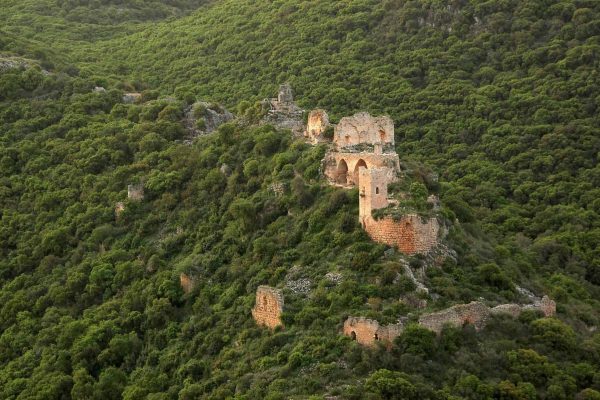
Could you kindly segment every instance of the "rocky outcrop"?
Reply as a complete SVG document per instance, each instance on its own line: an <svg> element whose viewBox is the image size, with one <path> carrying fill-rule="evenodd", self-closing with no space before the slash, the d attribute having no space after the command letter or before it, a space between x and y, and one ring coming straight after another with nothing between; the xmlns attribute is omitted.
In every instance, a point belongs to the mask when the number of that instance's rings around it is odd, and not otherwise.
<svg viewBox="0 0 600 400"><path fill-rule="evenodd" d="M128 104L138 103L141 102L142 98L142 94L140 93L135 92L131 92L129 93L125 93L122 98L122 102Z"/></svg>
<svg viewBox="0 0 600 400"><path fill-rule="evenodd" d="M221 106L212 104L205 102L196 102L184 110L184 118L183 123L187 130L191 138L214 132L219 126L232 120L236 117L230 112Z"/></svg>

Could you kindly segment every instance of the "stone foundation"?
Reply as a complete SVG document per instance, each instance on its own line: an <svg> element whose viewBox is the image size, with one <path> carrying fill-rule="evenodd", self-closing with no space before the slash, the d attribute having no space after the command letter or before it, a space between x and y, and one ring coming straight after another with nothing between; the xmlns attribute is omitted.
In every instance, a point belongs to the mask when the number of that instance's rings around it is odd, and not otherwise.
<svg viewBox="0 0 600 400"><path fill-rule="evenodd" d="M272 329L282 324L281 319L281 314L283 310L284 300L281 290L266 286L258 286L256 294L256 302L254 307L252 310L252 315L257 324L266 326Z"/></svg>

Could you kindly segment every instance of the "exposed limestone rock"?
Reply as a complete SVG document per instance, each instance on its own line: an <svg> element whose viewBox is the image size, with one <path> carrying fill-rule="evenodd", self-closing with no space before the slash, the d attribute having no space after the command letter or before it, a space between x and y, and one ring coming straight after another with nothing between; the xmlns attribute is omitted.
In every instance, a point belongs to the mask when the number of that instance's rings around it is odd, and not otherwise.
<svg viewBox="0 0 600 400"><path fill-rule="evenodd" d="M230 176L232 172L231 167L229 167L229 165L225 163L223 163L219 169L222 174L226 176Z"/></svg>
<svg viewBox="0 0 600 400"><path fill-rule="evenodd" d="M315 109L310 112L308 116L307 125L304 135L314 144L326 141L328 140L323 135L326 129L330 126L329 119L328 115L325 110L319 109Z"/></svg>
<svg viewBox="0 0 600 400"><path fill-rule="evenodd" d="M128 199L131 201L142 201L144 198L144 189L143 184L132 184L128 185Z"/></svg>
<svg viewBox="0 0 600 400"><path fill-rule="evenodd" d="M184 110L184 118L183 123L192 138L205 134L208 134L213 132L221 125L233 120L236 117L230 112L224 108L218 105L214 105L206 102L197 102Z"/></svg>
<svg viewBox="0 0 600 400"><path fill-rule="evenodd" d="M6 72L13 69L24 69L29 68L33 65L33 61L28 60L18 57L4 57L0 55L0 73Z"/></svg>
<svg viewBox="0 0 600 400"><path fill-rule="evenodd" d="M273 192L277 197L280 197L284 195L285 191L285 185L281 182L275 182L269 185L269 190Z"/></svg>
<svg viewBox="0 0 600 400"><path fill-rule="evenodd" d="M119 217L125 209L125 206L123 202L116 202L114 210L115 216L118 220Z"/></svg>
<svg viewBox="0 0 600 400"><path fill-rule="evenodd" d="M266 286L261 286L258 287L256 294L256 302L254 307L252 310L252 315L258 325L263 325L273 329L282 324L281 318L281 314L283 310L284 300L283 295L281 290Z"/></svg>
<svg viewBox="0 0 600 400"><path fill-rule="evenodd" d="M130 93L125 93L122 98L123 103L130 104L137 103L141 102L142 98L142 93L132 92Z"/></svg>
<svg viewBox="0 0 600 400"><path fill-rule="evenodd" d="M381 326L378 321L361 317L348 317L343 326L343 334L355 340L360 344L368 346L374 346L377 341L382 342L388 349L392 346L394 339L400 335L404 328L402 323Z"/></svg>

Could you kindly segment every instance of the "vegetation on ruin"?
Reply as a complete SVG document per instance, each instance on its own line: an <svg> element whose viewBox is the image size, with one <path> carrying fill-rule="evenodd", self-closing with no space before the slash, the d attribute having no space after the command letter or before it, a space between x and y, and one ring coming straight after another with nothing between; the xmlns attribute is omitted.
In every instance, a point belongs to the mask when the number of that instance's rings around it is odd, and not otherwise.
<svg viewBox="0 0 600 400"><path fill-rule="evenodd" d="M0 236L0 399L296 399L334 395L347 399L600 399L600 249L600 148L599 121L600 7L593 0L415 1L396 0L292 1L212 0L143 1L5 0L0 8ZM439 337L412 323L389 351L364 348L338 333L347 315L362 315L387 324L402 316L413 322L421 311L398 299L414 294L415 285L403 272L404 257L370 241L358 224L358 190L345 191L325 185L319 173L325 146L312 147L271 126L255 126L263 112L258 101L275 93L278 83L290 81L300 106L327 109L333 121L360 110L391 115L396 125L396 147L414 194L439 193L444 218L452 222L445 244L455 253L439 262L420 256L405 259L415 271L427 264L428 310L482 298L490 302L526 302L518 286L557 300L557 319L526 312L517 319L495 317L481 333L472 328L448 329ZM219 102L243 118L187 145L182 111L197 101ZM257 327L249 315L259 283L285 289L284 328L273 332ZM145 200L126 202L128 183L144 182ZM197 278L195 290L185 295L178 284L180 272ZM143 94L140 104L122 104L122 94L133 90ZM115 219L114 206L124 200L126 210ZM285 185L282 196L271 189L273 182Z"/></svg>

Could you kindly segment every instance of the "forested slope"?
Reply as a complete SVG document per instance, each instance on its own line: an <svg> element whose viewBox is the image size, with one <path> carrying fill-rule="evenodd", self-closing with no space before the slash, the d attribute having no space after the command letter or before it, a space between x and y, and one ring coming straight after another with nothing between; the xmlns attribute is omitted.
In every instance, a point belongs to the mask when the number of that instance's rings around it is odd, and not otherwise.
<svg viewBox="0 0 600 400"><path fill-rule="evenodd" d="M410 2L398 1L276 2L222 0L210 2L5 2L0 13L0 127L0 397L10 399L88 399L303 398L336 394L342 398L593 399L600 398L600 337L595 331L599 323L600 243L599 91L600 9L594 1ZM358 193L327 187L318 172L325 148L311 147L270 126L255 126L258 99L272 95L282 81L290 81L302 106L328 108L334 120L358 110L390 114L396 123L396 149L413 187L440 195L449 235L444 243L457 253L439 266L428 268L423 282L430 288L429 310L482 298L490 302L525 301L517 285L558 301L557 319L526 313L517 319L495 317L484 330L448 329L439 336L410 324L389 353L382 348L366 349L339 334L347 315L364 315L386 323L407 315L412 322L420 311L398 300L414 291L414 284L403 273L401 257L370 241L357 223ZM244 117L186 145L182 110L197 99L221 102ZM285 288L284 329L273 333L257 327L249 315L259 283ZM126 202L128 184L144 181L147 196L142 203ZM186 295L179 285L180 272L196 278L197 286ZM142 104L122 104L124 91L142 90ZM428 261L420 257L407 258L415 271ZM125 200L125 212L115 219L114 205ZM283 183L283 196L272 190L272 183Z"/></svg>

